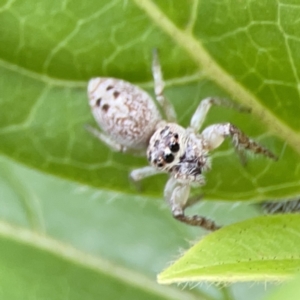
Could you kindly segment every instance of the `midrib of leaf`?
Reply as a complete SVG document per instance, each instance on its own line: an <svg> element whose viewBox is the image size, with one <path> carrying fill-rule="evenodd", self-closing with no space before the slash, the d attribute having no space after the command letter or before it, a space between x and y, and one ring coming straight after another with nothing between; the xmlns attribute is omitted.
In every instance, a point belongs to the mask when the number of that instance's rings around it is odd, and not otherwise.
<svg viewBox="0 0 300 300"><path fill-rule="evenodd" d="M196 276L191 279L191 278L188 279L184 277L184 278L177 277L176 280L172 279L158 279L159 284L172 284L177 283L177 284L189 282L193 282L212 283L216 284L217 283L224 283L224 282L228 284L230 283L245 282L256 282L261 281L281 283L292 278L292 276L286 275L282 275L281 277L277 275L261 275L260 277L256 275L239 276L235 276L226 274L224 276L218 275L210 275Z"/></svg>
<svg viewBox="0 0 300 300"><path fill-rule="evenodd" d="M26 229L14 227L4 222L0 222L0 238L6 238L25 245L51 253L59 258L63 259L87 269L91 269L97 272L106 274L123 282L131 286L135 286L142 290L155 294L166 299L181 299L194 300L199 299L199 295L195 296L191 294L171 288L161 287L140 273L135 273L134 271L126 269L94 256L82 252L72 247L52 239L43 235L34 233Z"/></svg>
<svg viewBox="0 0 300 300"><path fill-rule="evenodd" d="M232 76L219 66L216 62L208 53L202 45L201 42L194 37L189 30L182 30L175 25L151 0L134 0L137 6L141 8L152 20L155 24L171 37L179 46L186 50L186 51L199 67L204 71L205 75L215 82L233 97L242 103L252 108L252 113L264 123L270 131L284 140L300 154L299 133L294 131L280 120L265 107L258 100L251 92L237 82L233 80Z"/></svg>

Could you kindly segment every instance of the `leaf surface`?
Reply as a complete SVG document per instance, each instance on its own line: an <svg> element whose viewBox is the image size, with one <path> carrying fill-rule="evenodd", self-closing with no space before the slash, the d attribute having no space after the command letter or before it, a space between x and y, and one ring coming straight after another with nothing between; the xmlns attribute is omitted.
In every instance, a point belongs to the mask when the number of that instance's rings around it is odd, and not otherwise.
<svg viewBox="0 0 300 300"><path fill-rule="evenodd" d="M264 0L238 4L234 1L202 2L194 1L192 5L180 2L163 3L147 1L90 1L86 3L78 3L74 0L64 5L58 1L44 1L38 5L18 0L2 3L0 12L1 44L6 46L0 48L0 123L1 153L39 170L96 187L134 193L138 192L128 181L128 172L132 169L147 164L146 159L111 152L108 148L88 134L83 128L86 123L94 124L87 104L86 87L88 79L94 76L108 76L120 78L134 82L151 91L153 87L150 69L152 48L158 47L167 84L166 93L175 106L181 124L188 125L190 117L202 98L213 95L230 97L252 108L252 115L245 115L222 108L213 108L206 123L231 121L281 157L277 163L261 157L249 158L249 164L243 168L229 145L225 145L213 155L213 169L208 175L208 183L204 190L207 198L230 200L256 199L292 196L299 193L299 169L293 167L300 154L299 129L298 57L296 50L298 29L291 27L299 10L287 4ZM144 181L144 193L151 195L160 195L166 178L158 176Z"/></svg>
<svg viewBox="0 0 300 300"><path fill-rule="evenodd" d="M71 1L45 0L41 2L15 0L0 0L0 154L28 167L26 169L1 159L0 186L1 219L34 232L40 232L81 251L88 256L101 257L123 267L153 278L173 256L179 247L187 248L187 240L199 239L199 229L187 227L173 220L167 208L160 208L166 176L160 175L143 181L141 193L128 181L129 170L148 164L146 159L112 152L83 129L86 123L96 126L87 103L86 88L88 80L95 76L105 76L125 79L140 86L153 94L151 71L151 53L153 48L159 48L162 67L166 81L165 93L175 106L180 124L187 126L200 100L210 95L231 98L252 108L252 114L243 114L220 107L212 108L205 123L231 122L279 156L279 162L249 155L247 166L242 166L228 142L212 154L213 168L207 175L207 184L201 191L208 200L240 201L245 200L259 201L268 198L288 198L300 194L299 81L300 58L298 54L299 27L295 26L300 14L300 5L291 1L257 1L239 2L227 0L217 1L130 1L112 0ZM11 233L1 239L3 255L11 258L3 263L6 299L19 299L22 292L30 296L55 286L67 295L67 284L83 293L78 281L94 278L93 282L107 282L108 294L115 295L114 286L121 286L144 298L156 293L157 285L141 291L132 283L123 285L117 277L111 277L81 266L45 249L41 250L34 245L26 246ZM227 204L213 201L196 206L197 213L216 219L218 224L225 225L259 215L255 207L239 204ZM276 269L277 260L273 260L269 267L252 273L245 266L235 279L271 278L289 275L294 269L283 268L280 272ZM47 282L45 273L53 274L54 267L68 269L80 279L62 283L53 276ZM21 263L15 265L10 249L16 249L16 262L20 262L20 253L24 253L22 263L29 265L37 254L41 266L32 265L22 270ZM289 240L280 239L286 252L279 251L278 258L294 254L294 248L289 248ZM205 295L197 290L196 295L208 299L221 299L220 293L212 288L214 296ZM261 239L259 246L252 231L253 244L264 249L270 245L270 241ZM89 294L98 297L100 288L87 284ZM291 216L281 216L277 227L285 223L289 227ZM219 280L228 281L225 268L220 270ZM275 225L271 217L264 221L266 227ZM236 234L242 223L227 229ZM298 221L292 217L291 228L299 228ZM33 172L31 168L56 177L49 177ZM37 276L42 273L40 288L35 284ZM184 300L194 296L192 292L180 296ZM162 292L172 299L174 290ZM13 290L11 282L18 282L20 288ZM234 260L240 253L228 254ZM225 228L218 234L226 236ZM297 256L293 266L298 266Z"/></svg>
<svg viewBox="0 0 300 300"><path fill-rule="evenodd" d="M140 274L125 269L101 259L83 253L73 248L41 235L34 234L27 230L15 228L5 223L0 223L0 241L1 245L0 256L2 297L6 299L30 299L34 298L45 299L64 299L67 297L73 299L99 299L99 297L106 299L172 299L197 299L182 292L162 289L153 282ZM14 288L11 287L13 282Z"/></svg>
<svg viewBox="0 0 300 300"><path fill-rule="evenodd" d="M190 249L177 261L158 276L158 282L163 283L203 281L220 282L255 281L280 281L289 277L300 270L300 238L299 233L300 227L297 215L289 215L283 216L279 215L277 216L259 217L232 225L226 227L208 235Z"/></svg>

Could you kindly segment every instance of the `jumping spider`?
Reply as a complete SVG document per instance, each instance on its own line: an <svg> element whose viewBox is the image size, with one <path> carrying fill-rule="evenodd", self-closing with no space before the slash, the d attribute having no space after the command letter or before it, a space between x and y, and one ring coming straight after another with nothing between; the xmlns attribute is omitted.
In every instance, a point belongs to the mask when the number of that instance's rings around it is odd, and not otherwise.
<svg viewBox="0 0 300 300"><path fill-rule="evenodd" d="M108 78L94 78L89 81L88 88L89 103L95 119L100 126L103 132L89 126L86 129L115 151L129 152L131 151L144 153L147 148L147 157L150 165L130 172L130 177L135 181L163 172L170 175L164 190L164 195L171 208L173 217L182 222L195 226L200 226L208 230L215 230L219 228L213 221L197 215L187 217L184 213L185 208L194 203L189 196L191 186L201 186L205 184L204 173L211 169L209 155L210 151L220 146L226 137L230 137L237 152L243 159L243 150L247 149L255 153L262 154L273 159L277 159L274 154L248 137L239 129L230 123L223 123L211 125L206 128L200 133L198 133L211 106L216 105L231 107L241 111L248 111L243 107L224 99L216 98L207 98L201 101L190 121L190 126L185 129L176 123L176 114L173 107L163 94L164 86L161 69L156 51L154 50L152 68L156 99L165 115L165 121L162 117L155 103L149 94L138 87L120 79Z"/></svg>

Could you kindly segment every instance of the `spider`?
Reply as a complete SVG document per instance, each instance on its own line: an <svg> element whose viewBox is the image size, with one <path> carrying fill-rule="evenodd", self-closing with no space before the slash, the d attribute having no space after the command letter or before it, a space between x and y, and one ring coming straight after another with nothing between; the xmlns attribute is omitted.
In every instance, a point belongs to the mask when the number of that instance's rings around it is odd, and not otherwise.
<svg viewBox="0 0 300 300"><path fill-rule="evenodd" d="M219 228L214 221L198 215L188 216L184 214L186 208L196 202L195 198L189 198L191 186L203 186L205 182L204 174L211 169L211 162L209 156L210 151L220 146L225 138L230 138L238 154L244 160L244 150L248 150L254 153L261 154L275 160L278 159L273 153L245 135L242 131L230 123L211 124L200 133L199 132L208 112L212 105L224 106L242 111L249 111L248 109L225 99L210 97L201 101L193 115L188 128L184 128L176 122L176 114L174 108L164 95L164 83L157 51L153 51L152 71L154 80L154 89L157 102L166 117L163 118L156 104L149 94L135 85L119 79L98 77L90 80L88 84L88 92L89 104L95 119L103 131L101 131L88 125L87 130L115 151L141 153L146 154L150 165L145 167L133 170L130 174L131 179L135 181L160 173L169 173L169 177L164 190L164 197L169 204L174 218L190 225L203 227L208 230L215 230Z"/></svg>

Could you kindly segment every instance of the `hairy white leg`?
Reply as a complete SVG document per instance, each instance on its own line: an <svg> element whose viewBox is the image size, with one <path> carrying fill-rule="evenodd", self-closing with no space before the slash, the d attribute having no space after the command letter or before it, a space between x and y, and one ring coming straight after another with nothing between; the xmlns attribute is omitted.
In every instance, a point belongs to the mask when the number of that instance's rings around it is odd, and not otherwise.
<svg viewBox="0 0 300 300"><path fill-rule="evenodd" d="M159 62L157 49L153 49L153 55L152 70L154 81L154 88L157 101L159 103L163 110L166 116L167 121L172 122L176 122L176 113L173 107L173 106L163 94L164 88L165 83L164 85L163 77L160 64Z"/></svg>
<svg viewBox="0 0 300 300"><path fill-rule="evenodd" d="M210 98L206 98L201 101L191 119L190 123L190 127L194 129L196 132L199 131L203 123L204 122L208 112L212 105L220 106L224 106L226 107L235 109L242 112L250 112L250 109L229 100L220 98L208 97Z"/></svg>
<svg viewBox="0 0 300 300"><path fill-rule="evenodd" d="M164 196L167 202L170 204L170 201L172 194L174 190L178 184L177 180L173 177L170 177L167 182L164 189ZM188 195L187 195L186 199L181 199L181 202L184 204L186 202Z"/></svg>
<svg viewBox="0 0 300 300"><path fill-rule="evenodd" d="M173 177L170 177L169 180L168 180L164 190L164 196L167 202L170 203L170 200L173 192L178 184L177 180ZM181 200L182 210L186 209L186 208L191 206L200 201L202 197L202 195L198 196L195 196L187 198L188 199L182 198ZM190 191L189 189L188 194Z"/></svg>
<svg viewBox="0 0 300 300"><path fill-rule="evenodd" d="M147 166L142 168L136 169L130 172L130 178L134 181L138 181L144 178L149 177L160 173L164 173L160 170L157 170L157 169L151 166Z"/></svg>
<svg viewBox="0 0 300 300"><path fill-rule="evenodd" d="M273 153L245 135L242 131L233 125L229 123L223 123L221 124L215 124L208 127L204 129L204 130L201 134L205 142L206 147L208 151L216 148L220 146L226 137L230 137L232 141L235 148L239 154L245 149L257 154L261 154L273 159L277 161L277 157ZM243 157L241 154L241 158L243 161Z"/></svg>
<svg viewBox="0 0 300 300"><path fill-rule="evenodd" d="M163 172L151 166L147 166L141 168L132 170L129 175L129 178L132 182L136 188L136 189L140 191L142 188L140 183L138 182L141 180L147 177L149 177Z"/></svg>
<svg viewBox="0 0 300 300"><path fill-rule="evenodd" d="M128 153L140 156L144 156L145 154L145 149L134 149L128 148L119 144L113 139L100 131L100 130L89 125L85 125L85 129L94 136L98 139L102 141L104 143L113 151L119 152Z"/></svg>
<svg viewBox="0 0 300 300"><path fill-rule="evenodd" d="M187 209L185 208L190 207L202 200L203 196L204 195L198 195L190 197L189 197L184 206L183 209Z"/></svg>
<svg viewBox="0 0 300 300"><path fill-rule="evenodd" d="M191 216L187 216L183 213L185 209L188 205L190 189L190 185L183 185L178 183L175 179L171 177L168 181L166 185L164 193L165 197L169 204L171 208L172 214L174 218L180 221L193 226L197 226L205 228L206 230L210 230L212 231L221 228L212 221L198 215Z"/></svg>
<svg viewBox="0 0 300 300"><path fill-rule="evenodd" d="M111 138L108 136L104 134L99 130L89 125L85 125L85 129L94 136L100 140L104 143L110 148L114 151L123 152L127 151L126 150L123 146L117 143Z"/></svg>

